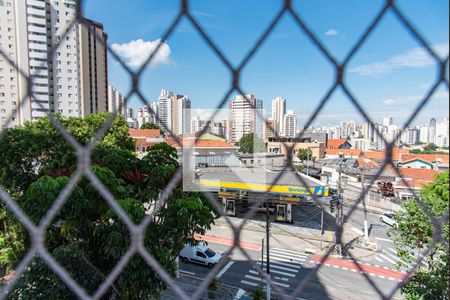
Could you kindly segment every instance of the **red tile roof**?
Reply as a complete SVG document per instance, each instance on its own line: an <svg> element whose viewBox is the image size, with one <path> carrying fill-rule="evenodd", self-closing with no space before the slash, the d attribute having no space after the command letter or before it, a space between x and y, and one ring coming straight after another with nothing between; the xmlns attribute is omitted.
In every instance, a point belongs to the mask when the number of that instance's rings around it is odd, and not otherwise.
<svg viewBox="0 0 450 300"><path fill-rule="evenodd" d="M377 167L379 164L369 159L362 156L363 157L358 157L357 161L359 166L362 167L370 168Z"/></svg>
<svg viewBox="0 0 450 300"><path fill-rule="evenodd" d="M159 129L129 129L128 133L130 137L137 138L158 138L162 135L161 134Z"/></svg>
<svg viewBox="0 0 450 300"><path fill-rule="evenodd" d="M382 150L376 150L372 151L366 151L363 156L369 159L384 160L385 160L386 152L385 150L381 151ZM400 160L400 156L406 154L404 153L409 153L409 149L399 148L393 148L392 157L393 155L393 160L396 161Z"/></svg>
<svg viewBox="0 0 450 300"><path fill-rule="evenodd" d="M404 168L399 169L399 170L401 174L410 187L415 188L419 188L423 185L432 182L436 174L440 173L436 170L426 169ZM404 182L399 179L397 179L401 181L397 181L396 186L405 187L407 186Z"/></svg>
<svg viewBox="0 0 450 300"><path fill-rule="evenodd" d="M238 147L220 140L213 140L201 139L196 141L195 146L196 147L201 148L199 147L216 148L228 148L237 149ZM166 140L168 144L171 145L176 148L179 148L179 146L174 139L170 138ZM180 139L180 144L183 145L183 139Z"/></svg>
<svg viewBox="0 0 450 300"><path fill-rule="evenodd" d="M360 149L326 149L325 152L325 156L328 155L337 155L341 154L345 156L345 157L349 157L351 156L355 158L361 156L362 152Z"/></svg>
<svg viewBox="0 0 450 300"><path fill-rule="evenodd" d="M345 139L329 139L327 143L327 148L330 149L337 149L342 145L346 143L348 141Z"/></svg>
<svg viewBox="0 0 450 300"><path fill-rule="evenodd" d="M413 154L405 153L400 156L402 162L411 161L411 160L420 159L429 163L438 162L438 164L448 165L449 163L449 155L439 154Z"/></svg>

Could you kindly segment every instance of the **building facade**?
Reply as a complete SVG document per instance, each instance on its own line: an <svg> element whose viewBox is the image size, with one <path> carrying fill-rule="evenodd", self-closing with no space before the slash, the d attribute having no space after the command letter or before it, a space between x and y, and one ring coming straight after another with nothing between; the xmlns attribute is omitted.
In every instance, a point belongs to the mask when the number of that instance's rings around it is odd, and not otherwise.
<svg viewBox="0 0 450 300"><path fill-rule="evenodd" d="M262 138L262 135L264 120L262 120L262 112L263 104L262 100L257 99L254 95L249 94L247 95L239 95L234 99L229 102L229 139L232 144L238 142L245 134L254 133Z"/></svg>
<svg viewBox="0 0 450 300"><path fill-rule="evenodd" d="M61 1L21 0L2 0L0 12L0 46L16 68L3 58L0 59L0 126L5 127L10 127L22 124L26 121L31 121L47 116L47 112L58 112L65 117L81 117L100 111L107 111L107 63L106 46L107 36L104 32L101 24L85 19L72 23L75 18L76 10L76 5L74 1L65 0ZM30 89L33 93L33 98L28 95L27 77L33 78ZM51 56L51 46L58 44ZM18 70L22 71L25 76L21 76ZM10 122L6 119L11 116Z"/></svg>
<svg viewBox="0 0 450 300"><path fill-rule="evenodd" d="M121 92L111 85L108 85L108 111L111 112L115 112L119 115L126 117L127 111L127 105L124 97Z"/></svg>
<svg viewBox="0 0 450 300"><path fill-rule="evenodd" d="M274 128L276 133L277 132L280 136L282 134L283 130L284 115L286 114L286 99L285 99L281 97L276 97L276 98L272 100L272 119L274 120L275 126Z"/></svg>
<svg viewBox="0 0 450 300"><path fill-rule="evenodd" d="M296 116L293 110L288 110L286 114L284 116L283 124L283 128L282 133L283 131L283 136L290 138L294 138L296 135L297 125L297 121Z"/></svg>

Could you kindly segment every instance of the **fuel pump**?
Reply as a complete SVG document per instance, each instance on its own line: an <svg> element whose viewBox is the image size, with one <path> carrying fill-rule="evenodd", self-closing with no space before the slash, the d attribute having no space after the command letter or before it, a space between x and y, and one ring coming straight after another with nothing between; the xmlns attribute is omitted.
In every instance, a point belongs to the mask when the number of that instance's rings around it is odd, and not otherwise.
<svg viewBox="0 0 450 300"><path fill-rule="evenodd" d="M236 216L236 211L235 200L233 199L227 199L226 201L226 205L225 207L226 211L226 215L231 216Z"/></svg>

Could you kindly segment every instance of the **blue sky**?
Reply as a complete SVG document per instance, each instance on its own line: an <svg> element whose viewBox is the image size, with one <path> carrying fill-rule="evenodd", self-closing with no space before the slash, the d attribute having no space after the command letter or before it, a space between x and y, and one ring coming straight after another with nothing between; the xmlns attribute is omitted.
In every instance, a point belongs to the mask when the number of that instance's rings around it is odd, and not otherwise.
<svg viewBox="0 0 450 300"><path fill-rule="evenodd" d="M381 121L384 116L391 115L396 123L403 122L426 92L436 75L436 65L391 13L388 13L361 49L350 62L346 79L351 90L375 121ZM265 109L270 110L271 100L278 95L286 98L288 107L297 113L300 125L304 122L335 79L332 67L295 24L290 15L285 15L272 34L245 68L241 76L241 87L245 92L252 93L264 100ZM184 19L157 55L154 63L146 67L140 84L143 94L151 101L155 100L162 88L189 95L194 108L214 108L223 97L230 86L231 77L228 71L208 47L188 21ZM85 16L103 23L109 37L109 44L132 66L137 67L155 46L179 10L179 1L171 0L158 1L136 0L125 2L117 0L87 0L84 8ZM191 10L194 16L234 66L238 65L280 8L282 0L191 0ZM295 8L315 34L338 60L342 60L382 6L382 1L311 1L294 1ZM445 0L407 0L398 2L403 11L441 55L448 55L449 3ZM359 119L359 115L339 90L331 99L317 119L316 124L326 125L349 119ZM425 122L435 116L439 121L448 115L448 89L441 87L431 102L419 116L416 123ZM129 76L110 55L109 60L109 81L126 95L130 88ZM138 100L131 98L129 105L135 108L143 106Z"/></svg>

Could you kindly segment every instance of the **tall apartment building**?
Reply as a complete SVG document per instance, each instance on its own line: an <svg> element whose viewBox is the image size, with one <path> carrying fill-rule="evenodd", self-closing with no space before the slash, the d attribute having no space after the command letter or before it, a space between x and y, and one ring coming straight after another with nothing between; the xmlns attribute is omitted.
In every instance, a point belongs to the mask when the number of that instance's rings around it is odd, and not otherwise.
<svg viewBox="0 0 450 300"><path fill-rule="evenodd" d="M161 91L157 101L159 122L158 123L161 128L161 129L165 130L165 128L167 128L171 130L172 116L171 112L172 110L172 102L171 98L173 97L173 93L170 91L163 89Z"/></svg>
<svg viewBox="0 0 450 300"><path fill-rule="evenodd" d="M251 94L246 95L239 95L234 99L229 102L229 143L237 143L245 134L254 133L261 137L262 135L264 121L262 117L263 102Z"/></svg>
<svg viewBox="0 0 450 300"><path fill-rule="evenodd" d="M172 132L176 135L180 135L184 133L189 134L191 131L191 115L190 117L191 102L188 96L180 95L176 95L171 97L171 102L172 100L171 107L171 128Z"/></svg>
<svg viewBox="0 0 450 300"><path fill-rule="evenodd" d="M100 111L107 111L107 59L106 46L107 36L104 32L101 24L85 19L81 22L77 21L71 25L76 13L76 2L72 0L1 0L0 5L0 47L6 56L15 64L11 66L6 59L0 57L0 123L2 127L6 126L7 116L12 116L9 127L19 125L25 122L47 116L47 112L59 112L66 117L80 117ZM32 78L32 84L30 88L33 93L33 98L28 95L27 77ZM50 53L52 46L58 44L52 55ZM25 75L20 75L19 70Z"/></svg>
<svg viewBox="0 0 450 300"><path fill-rule="evenodd" d="M127 105L124 97L116 88L111 85L108 85L108 111L110 112L114 112L114 111L119 115L126 117L127 111Z"/></svg>
<svg viewBox="0 0 450 300"><path fill-rule="evenodd" d="M393 118L389 116L387 116L383 118L383 125L385 126L389 126L393 125Z"/></svg>
<svg viewBox="0 0 450 300"><path fill-rule="evenodd" d="M429 129L428 142L431 143L435 143L436 141L436 131L437 123L435 118L431 118L429 124Z"/></svg>
<svg viewBox="0 0 450 300"><path fill-rule="evenodd" d="M274 120L275 126L274 128L276 133L277 132L280 136L282 134L284 118L284 116L286 113L286 99L285 99L281 97L276 97L276 98L272 100L272 119Z"/></svg>
<svg viewBox="0 0 450 300"><path fill-rule="evenodd" d="M283 135L286 137L290 138L294 138L296 135L297 125L297 121L296 116L293 110L288 110L286 114L284 115L283 128Z"/></svg>
<svg viewBox="0 0 450 300"><path fill-rule="evenodd" d="M275 133L276 127L275 121L273 118L269 118L265 120L264 133L264 137L263 135L264 141L268 141L270 139L268 138L273 138L275 137Z"/></svg>
<svg viewBox="0 0 450 300"><path fill-rule="evenodd" d="M149 123L158 124L158 121L156 116L158 115L158 103L156 102L152 102L152 103L139 109L137 117L138 125L139 129L144 123Z"/></svg>

